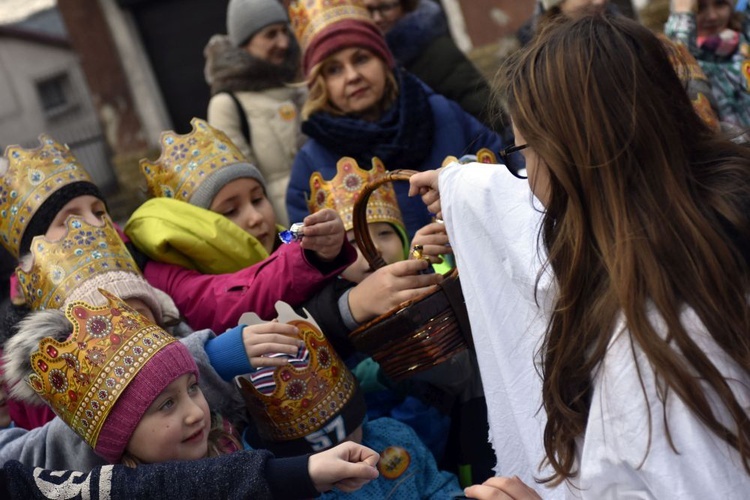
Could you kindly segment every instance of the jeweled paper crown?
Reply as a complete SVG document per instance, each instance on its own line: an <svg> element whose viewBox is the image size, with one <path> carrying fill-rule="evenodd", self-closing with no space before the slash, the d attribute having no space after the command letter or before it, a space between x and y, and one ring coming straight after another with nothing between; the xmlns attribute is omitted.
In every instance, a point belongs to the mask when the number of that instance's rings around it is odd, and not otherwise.
<svg viewBox="0 0 750 500"><path fill-rule="evenodd" d="M6 148L4 157L0 162L0 242L13 255L18 258L22 237L32 218L42 204L61 188L76 182L93 182L89 175L80 164L66 145L61 144L43 134L39 138L40 146L28 150L18 146L10 146Z"/></svg>
<svg viewBox="0 0 750 500"><path fill-rule="evenodd" d="M247 378L239 377L238 383L245 399L248 411L262 438L267 441L280 442L300 439L322 428L342 411L353 400L358 389L356 380L312 318L306 319L298 315L287 304L277 303L277 310L284 306L278 321L296 326L309 352L309 364L303 368L287 365L276 368L273 374L275 389L270 395L260 393ZM359 426L364 415L359 415L361 421L352 423L354 428Z"/></svg>
<svg viewBox="0 0 750 500"><path fill-rule="evenodd" d="M386 173L385 166L379 158L374 157L372 161L372 168L364 171L353 158L343 157L336 163L337 173L330 181L326 181L320 172L314 172L310 178L310 196L307 201L310 212L314 213L324 208L331 208L337 211L343 220L346 231L353 229L353 208L355 203L360 197L365 185L377 179ZM370 195L367 206L367 223L384 222L392 224L400 229L404 227L402 215L397 200L395 190L391 184L383 184Z"/></svg>
<svg viewBox="0 0 750 500"><path fill-rule="evenodd" d="M493 151L487 148L482 148L476 152L477 162L481 163L492 164L497 164L498 162L497 157Z"/></svg>
<svg viewBox="0 0 750 500"><path fill-rule="evenodd" d="M187 134L181 135L171 131L162 132L160 139L161 147L161 156L154 162L144 159L140 162L141 170L146 179L149 195L153 197L166 197L188 202L203 181L211 174L225 167L239 163L249 162L225 133L211 126L203 120L194 117L191 121L193 130Z"/></svg>
<svg viewBox="0 0 750 500"><path fill-rule="evenodd" d="M99 289L100 293L107 299L108 304L100 307L93 307L83 302L74 302L66 309L66 316L73 326L73 332L66 341L60 342L50 338L43 339L39 344L39 350L31 355L31 365L34 372L29 377L29 384L76 433L95 449L103 425L119 397L145 364L159 351L177 340L106 290Z"/></svg>
<svg viewBox="0 0 750 500"><path fill-rule="evenodd" d="M347 19L364 21L372 24L372 19L361 0L294 0L288 8L291 26L300 45L304 51L309 45L313 37L334 23Z"/></svg>
<svg viewBox="0 0 750 500"><path fill-rule="evenodd" d="M71 216L66 219L66 235L58 241L50 242L43 235L33 238L30 250L34 260L28 268L19 267L16 272L28 306L33 310L48 309L60 309L72 291L96 275L116 271L132 273L140 277L140 271L122 240L108 219L99 227L87 224L81 217Z"/></svg>

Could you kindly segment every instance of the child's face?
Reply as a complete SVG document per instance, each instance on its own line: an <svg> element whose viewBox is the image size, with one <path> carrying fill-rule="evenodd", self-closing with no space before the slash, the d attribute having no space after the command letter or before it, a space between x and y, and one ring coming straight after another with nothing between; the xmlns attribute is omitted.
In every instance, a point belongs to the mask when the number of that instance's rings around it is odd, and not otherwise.
<svg viewBox="0 0 750 500"><path fill-rule="evenodd" d="M211 424L209 407L197 382L194 374L185 374L170 383L154 401L139 422L125 450L143 463L157 463L178 460L197 460L205 457L208 452L208 436Z"/></svg>
<svg viewBox="0 0 750 500"><path fill-rule="evenodd" d="M729 1L725 0L699 0L698 5L698 13L696 17L698 36L710 36L719 34L728 27L729 22L732 12L732 7Z"/></svg>
<svg viewBox="0 0 750 500"><path fill-rule="evenodd" d="M73 215L81 217L88 224L97 226L101 226L104 220L107 215L106 208L102 200L90 195L83 195L74 198L64 205L52 221L45 234L46 238L51 241L58 241L64 236L67 230L65 223L68 216Z"/></svg>
<svg viewBox="0 0 750 500"><path fill-rule="evenodd" d="M125 299L125 302L131 307L154 323L156 323L155 317L151 309L143 300L133 297L134 298Z"/></svg>
<svg viewBox="0 0 750 500"><path fill-rule="evenodd" d="M249 178L240 178L227 183L215 196L209 208L210 210L225 216L249 234L259 240L264 247L270 254L273 250L276 238L276 217L272 206L261 185L257 180Z"/></svg>
<svg viewBox="0 0 750 500"><path fill-rule="evenodd" d="M404 252L403 243L399 235L395 229L391 224L383 222L375 222L369 224L369 231L374 244L384 260L388 265L399 261L404 260ZM342 273L343 278L356 283L360 282L372 272L369 264L358 248L358 259ZM347 238L352 245L356 246L353 229L347 232Z"/></svg>

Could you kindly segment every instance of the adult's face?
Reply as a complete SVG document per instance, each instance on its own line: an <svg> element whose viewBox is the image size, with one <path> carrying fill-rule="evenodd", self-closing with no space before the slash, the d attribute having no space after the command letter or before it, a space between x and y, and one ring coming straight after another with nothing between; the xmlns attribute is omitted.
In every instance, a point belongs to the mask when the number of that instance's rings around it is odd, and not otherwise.
<svg viewBox="0 0 750 500"><path fill-rule="evenodd" d="M393 26L405 13L400 1L396 0L364 0L364 3L376 25L380 28L383 33L387 33Z"/></svg>
<svg viewBox="0 0 750 500"><path fill-rule="evenodd" d="M385 63L371 51L358 47L351 47L337 52L327 59L322 68L322 73L331 103L343 113L362 115L365 119L374 118L379 104L384 95L387 78L387 69Z"/></svg>
<svg viewBox="0 0 750 500"><path fill-rule="evenodd" d="M290 37L287 23L276 23L267 26L255 34L251 38L245 46L245 50L251 55L255 57L277 65L282 64L285 60L289 49Z"/></svg>

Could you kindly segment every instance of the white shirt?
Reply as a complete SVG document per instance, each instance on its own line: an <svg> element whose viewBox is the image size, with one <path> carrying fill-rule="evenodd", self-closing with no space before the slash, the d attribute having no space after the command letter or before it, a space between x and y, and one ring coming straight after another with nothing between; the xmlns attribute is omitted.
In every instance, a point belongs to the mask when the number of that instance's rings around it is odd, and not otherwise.
<svg viewBox="0 0 750 500"><path fill-rule="evenodd" d="M586 433L579 440L580 477L574 483L580 490L564 484L553 490L534 484L534 478L549 475L549 468L540 472L538 466L544 456L542 434L547 417L541 406L541 378L535 366L554 297L553 281L549 274L540 275L545 252L537 246L542 206L532 195L527 182L513 177L503 165L470 164L443 169L439 178L443 215L456 259L470 320L489 412L490 439L496 452L498 475L517 475L545 498L750 498L750 476L742 468L737 453L697 421L673 393L668 402L669 428L680 455L673 453L663 428L662 407L656 395L653 376L640 351L638 357L651 407L652 433L650 451L645 455L648 432L648 414L627 332L615 336L594 380L593 398ZM685 323L724 375L743 381L734 383L739 400L750 414L750 382L728 361L726 355L701 335L701 327L691 310L685 313Z"/></svg>

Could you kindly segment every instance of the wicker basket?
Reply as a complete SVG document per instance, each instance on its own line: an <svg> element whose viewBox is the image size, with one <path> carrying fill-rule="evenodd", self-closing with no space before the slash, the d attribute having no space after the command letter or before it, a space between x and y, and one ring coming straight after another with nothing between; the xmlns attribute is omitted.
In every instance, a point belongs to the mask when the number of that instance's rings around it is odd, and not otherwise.
<svg viewBox="0 0 750 500"><path fill-rule="evenodd" d="M472 345L468 316L456 269L445 274L443 281L436 290L405 302L388 312L374 319L349 334L350 338L357 349L372 356L392 379L399 380L442 363ZM416 172L408 170L395 170L366 185L353 210L353 230L359 248L373 269L378 269L386 265L370 237L367 219L367 203L371 193L385 183L395 181L406 181Z"/></svg>

